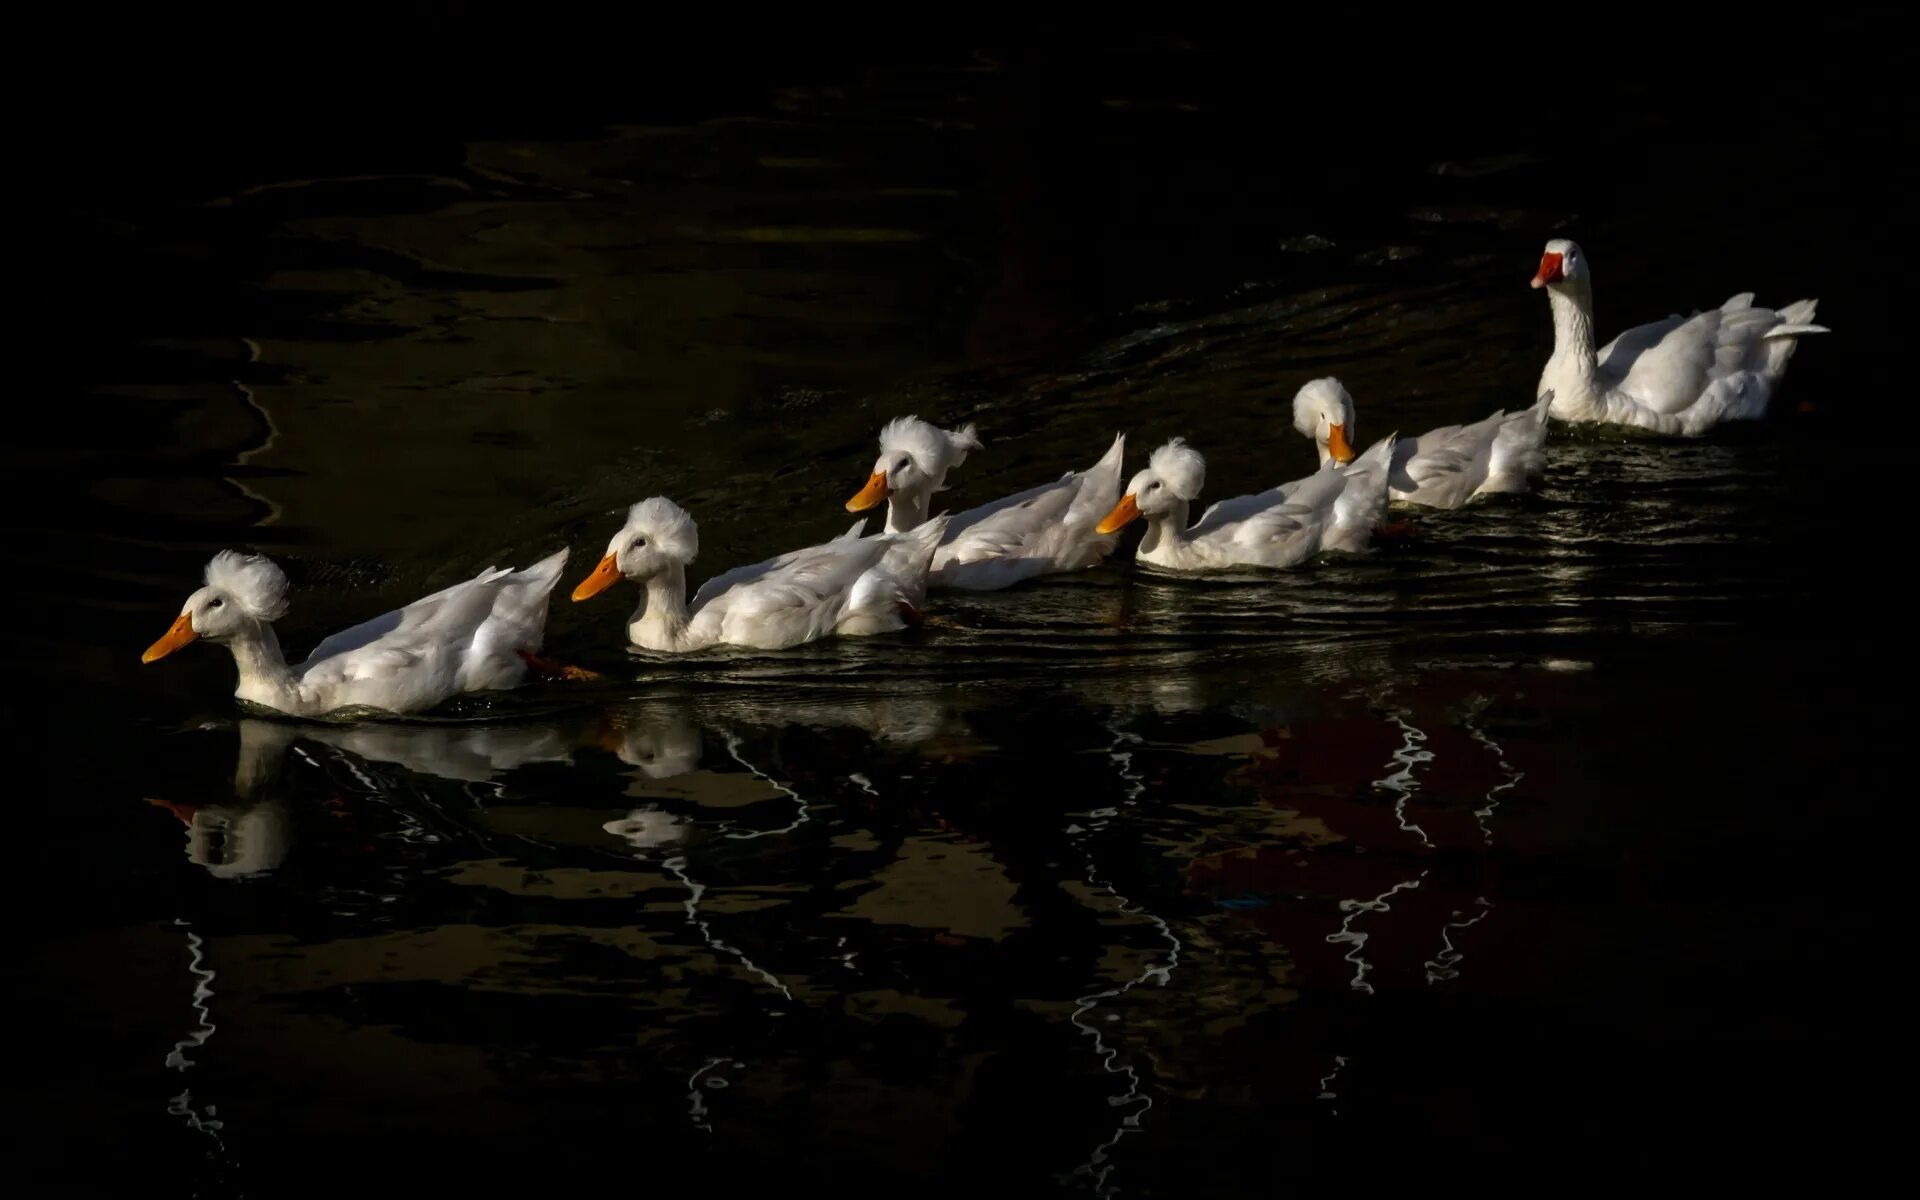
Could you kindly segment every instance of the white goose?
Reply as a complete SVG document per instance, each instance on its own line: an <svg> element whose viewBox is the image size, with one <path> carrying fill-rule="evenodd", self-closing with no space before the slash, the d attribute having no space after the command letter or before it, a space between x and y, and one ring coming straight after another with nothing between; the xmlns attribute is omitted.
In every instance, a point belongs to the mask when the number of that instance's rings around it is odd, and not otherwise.
<svg viewBox="0 0 1920 1200"><path fill-rule="evenodd" d="M991 591L1046 574L1076 571L1095 565L1111 552L1116 539L1101 535L1095 527L1119 497L1125 434L1117 435L1108 452L1094 466L951 517L928 579L929 586ZM925 520L933 493L946 489L946 473L982 446L971 425L947 432L911 415L889 422L880 433L880 453L867 484L845 506L854 513L888 502L888 532L912 530Z"/></svg>
<svg viewBox="0 0 1920 1200"><path fill-rule="evenodd" d="M633 506L624 527L611 539L605 557L572 594L576 602L598 595L624 576L642 585L642 601L627 625L630 642L646 650L681 653L724 644L767 650L783 649L830 636L859 636L896 631L919 619L912 599L922 591L934 548L945 529L944 517L904 534L859 538L860 525L834 540L730 571L708 580L688 603L684 570L698 555L696 523L683 509L664 497L652 497Z"/></svg>
<svg viewBox="0 0 1920 1200"><path fill-rule="evenodd" d="M1136 551L1137 560L1170 570L1197 572L1249 567L1289 568L1327 550L1363 551L1387 506L1387 478L1392 438L1383 439L1348 466L1329 463L1314 475L1264 492L1215 503L1189 528L1188 514L1204 483L1205 463L1201 454L1176 437L1152 453L1148 467L1134 476L1123 497L1097 528L1109 534L1144 516L1149 526Z"/></svg>
<svg viewBox="0 0 1920 1200"><path fill-rule="evenodd" d="M490 568L473 578L327 638L298 666L288 666L271 623L288 611L288 581L279 567L266 557L225 550L214 557L205 570L205 586L192 593L170 630L142 655L149 664L198 639L227 645L238 667L237 698L296 716L315 716L343 708L368 707L399 713L423 712L459 693L510 688L522 682L542 642L549 595L568 557L564 549L524 570Z"/></svg>
<svg viewBox="0 0 1920 1200"><path fill-rule="evenodd" d="M1585 253L1572 240L1550 240L1531 286L1547 289L1554 323L1556 347L1540 379L1539 391L1553 393L1551 416L1571 422L1601 422L1628 425L1667 435L1698 436L1719 422L1761 418L1802 334L1829 332L1814 322L1817 300L1800 300L1778 311L1752 307L1753 293L1736 294L1717 309L1634 327L1595 352L1591 277Z"/></svg>
<svg viewBox="0 0 1920 1200"><path fill-rule="evenodd" d="M1554 394L1548 391L1532 407L1512 413L1502 411L1473 424L1441 427L1419 436L1394 439L1388 483L1392 500L1442 508L1457 508L1479 494L1526 492L1530 479L1544 472L1548 409ZM1334 377L1310 381L1297 392L1293 402L1295 428L1315 443L1321 464L1350 461L1353 456L1350 441L1356 426L1355 406L1346 388Z"/></svg>

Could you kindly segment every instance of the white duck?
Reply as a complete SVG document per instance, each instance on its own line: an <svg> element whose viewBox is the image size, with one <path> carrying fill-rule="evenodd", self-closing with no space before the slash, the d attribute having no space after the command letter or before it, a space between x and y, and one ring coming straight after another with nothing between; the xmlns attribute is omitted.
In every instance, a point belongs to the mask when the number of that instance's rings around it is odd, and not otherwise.
<svg viewBox="0 0 1920 1200"><path fill-rule="evenodd" d="M624 576L642 585L642 601L627 625L630 641L643 649L681 654L722 643L767 650L788 648L828 636L860 636L900 630L918 618L912 599L923 589L934 548L945 529L945 517L903 534L860 539L859 526L837 539L736 569L708 580L688 603L684 570L698 555L696 523L683 509L664 497L652 497L633 506L624 527L611 539L605 557L572 594L576 602L596 596Z"/></svg>
<svg viewBox="0 0 1920 1200"><path fill-rule="evenodd" d="M1554 394L1548 391L1530 408L1511 413L1502 411L1473 424L1440 427L1420 436L1394 439L1388 480L1391 499L1440 508L1457 508L1479 494L1526 492L1530 479L1544 472L1548 409ZM1353 456L1350 441L1356 426L1355 406L1346 388L1334 377L1312 380L1297 392L1293 403L1295 428L1315 443L1321 464L1349 462Z"/></svg>
<svg viewBox="0 0 1920 1200"><path fill-rule="evenodd" d="M1551 416L1570 422L1602 422L1628 425L1667 435L1697 436L1723 421L1761 418L1801 335L1829 331L1814 323L1817 300L1800 300L1778 311L1752 307L1753 293L1736 294L1717 309L1634 327L1595 352L1591 277L1585 253L1572 240L1549 240L1532 286L1547 289L1554 321L1555 347L1537 390L1554 393Z"/></svg>
<svg viewBox="0 0 1920 1200"><path fill-rule="evenodd" d="M488 568L476 577L327 638L298 666L288 666L271 623L288 611L288 581L279 567L266 557L223 550L205 568L205 586L192 593L170 630L142 655L149 664L200 638L228 646L238 667L237 698L296 716L314 716L349 707L371 707L404 714L427 710L459 693L510 688L523 681L543 638L549 595L568 557L564 549L524 570Z"/></svg>
<svg viewBox="0 0 1920 1200"><path fill-rule="evenodd" d="M1115 538L1101 535L1095 527L1119 497L1125 437L1122 433L1094 466L951 517L928 579L929 586L990 591L1045 574L1078 571L1096 564L1112 551ZM889 422L880 433L881 451L867 484L845 506L854 513L888 502L888 531L912 530L925 520L932 494L945 489L947 471L963 462L968 451L982 447L971 425L945 432L912 415Z"/></svg>
<svg viewBox="0 0 1920 1200"><path fill-rule="evenodd" d="M1288 568L1327 550L1358 551L1365 548L1387 505L1387 478L1392 438L1383 439L1347 467L1330 462L1312 476L1264 492L1215 503L1189 528L1188 514L1204 483L1204 457L1177 437L1153 452L1147 468L1134 475L1123 497L1098 527L1102 533L1114 533L1141 516L1149 524L1136 552L1137 560L1170 570L1198 572L1246 567Z"/></svg>

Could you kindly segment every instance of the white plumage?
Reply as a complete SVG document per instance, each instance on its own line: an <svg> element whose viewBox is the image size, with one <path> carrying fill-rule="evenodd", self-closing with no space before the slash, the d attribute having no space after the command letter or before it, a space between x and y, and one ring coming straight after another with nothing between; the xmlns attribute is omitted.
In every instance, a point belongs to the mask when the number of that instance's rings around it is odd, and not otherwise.
<svg viewBox="0 0 1920 1200"><path fill-rule="evenodd" d="M1119 496L1125 437L1118 434L1105 456L1090 468L951 516L926 582L929 586L974 590L994 590L1046 574L1081 570L1097 563L1111 552L1115 539L1098 534L1095 527ZM887 500L889 532L915 529L925 520L933 493L946 488L946 472L964 460L966 451L981 447L971 426L945 433L913 417L890 423L881 434L882 452L866 487L847 504L855 512ZM921 450L910 449L913 442L923 443Z"/></svg>
<svg viewBox="0 0 1920 1200"><path fill-rule="evenodd" d="M1801 336L1829 331L1814 322L1817 300L1800 300L1778 311L1754 307L1752 293L1737 294L1716 309L1634 327L1595 352L1591 276L1585 253L1571 240L1550 240L1532 285L1547 288L1554 322L1555 348L1540 380L1540 391L1554 392L1551 415L1564 421L1617 423L1669 435L1697 436L1721 422L1761 418Z"/></svg>
<svg viewBox="0 0 1920 1200"><path fill-rule="evenodd" d="M1200 572L1250 567L1282 568L1297 565L1323 551L1357 551L1365 549L1387 505L1387 476L1392 438L1382 440L1347 466L1329 462L1317 474L1256 494L1214 503L1190 528L1187 523L1190 506L1204 480L1204 459L1181 439L1174 439L1150 456L1149 467L1133 476L1123 497L1099 528L1114 531L1143 516L1149 524L1135 555L1140 561L1169 570Z"/></svg>
<svg viewBox="0 0 1920 1200"><path fill-rule="evenodd" d="M288 666L271 622L287 612L287 580L278 567L263 556L223 551L207 565L205 586L191 594L169 634L146 653L150 662L198 638L228 645L238 666L237 698L297 716L315 716L343 708L370 707L401 713L423 712L462 692L511 688L524 680L528 666L521 655L536 652L542 644L549 595L568 557L564 549L524 570L495 569L324 639L303 664Z"/></svg>
<svg viewBox="0 0 1920 1200"><path fill-rule="evenodd" d="M1500 411L1476 423L1440 427L1418 436L1393 438L1389 491L1392 500L1442 508L1457 508L1477 495L1527 491L1530 479L1544 472L1548 408L1554 396L1549 391L1530 408L1511 413ZM1304 384L1294 399L1295 428L1313 440L1323 466L1335 457L1328 430L1338 428L1351 433L1358 424L1352 397L1338 380L1330 377Z"/></svg>
<svg viewBox="0 0 1920 1200"><path fill-rule="evenodd" d="M698 545L693 518L666 498L656 496L632 507L627 524L614 536L598 569L573 593L576 600L588 599L622 576L643 585L642 601L627 625L630 641L647 650L682 653L722 644L770 650L787 648L829 636L858 636L901 630L917 615L913 601L923 590L934 547L947 526L944 517L907 533L866 538L848 535L719 574L702 585L690 602L686 598L685 569Z"/></svg>

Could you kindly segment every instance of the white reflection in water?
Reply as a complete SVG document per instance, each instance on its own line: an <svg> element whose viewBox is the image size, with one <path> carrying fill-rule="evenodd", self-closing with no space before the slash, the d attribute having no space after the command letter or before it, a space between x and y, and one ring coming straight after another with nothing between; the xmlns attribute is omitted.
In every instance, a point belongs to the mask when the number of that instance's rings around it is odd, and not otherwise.
<svg viewBox="0 0 1920 1200"><path fill-rule="evenodd" d="M792 787L757 768L741 754L741 739L729 730L723 733L730 756L751 774L791 799L797 811L793 820L785 826L769 830L729 831L726 835L730 839L743 840L791 833L811 819L809 804Z"/></svg>
<svg viewBox="0 0 1920 1200"><path fill-rule="evenodd" d="M1335 1054L1333 1070L1319 1080L1319 1092L1317 1098L1332 1104L1337 1102L1337 1094L1333 1089L1333 1083L1350 1060L1345 1056ZM1338 1116L1340 1111L1336 1108L1332 1108L1331 1115Z"/></svg>
<svg viewBox="0 0 1920 1200"><path fill-rule="evenodd" d="M606 822L603 827L607 833L620 837L637 850L648 850L671 844L684 838L690 823L682 818L654 807L641 807L631 811L626 817Z"/></svg>
<svg viewBox="0 0 1920 1200"><path fill-rule="evenodd" d="M209 1002L213 995L211 984L216 975L204 958L204 943L185 920L176 919L174 924L186 930L186 946L189 958L188 972L194 983L191 995L191 1006L196 1018L196 1026L176 1043L166 1057L163 1065L185 1074L196 1064L187 1053L205 1046L218 1028L211 1018ZM182 1119L188 1127L209 1137L214 1145L208 1156L216 1162L226 1163L227 1151L223 1136L224 1122L218 1117L216 1106L210 1103L202 1109L194 1107L191 1086L184 1086L180 1092L168 1100L167 1113Z"/></svg>
<svg viewBox="0 0 1920 1200"><path fill-rule="evenodd" d="M1167 921L1128 899L1102 877L1093 857L1092 838L1104 830L1121 809L1103 808L1088 811L1086 824L1068 827L1085 856L1085 878L1088 885L1112 898L1118 914L1145 917L1168 947L1164 960L1150 962L1139 974L1117 985L1079 998L1069 1020L1091 1041L1103 1072L1124 1077L1125 1090L1106 1099L1109 1107L1123 1114L1112 1135L1095 1147L1086 1161L1073 1169L1072 1177L1087 1179L1096 1195L1114 1195L1118 1191L1107 1182L1115 1166L1111 1152L1127 1134L1140 1132L1145 1115L1153 1106L1153 1098L1145 1092L1140 1073L1120 1057L1121 1047L1110 1044L1090 1015L1101 1003L1116 999L1150 980L1166 987L1178 965L1183 944ZM1133 767L1133 747L1143 744L1143 738L1112 725L1108 726L1114 737L1108 756L1125 785L1121 807L1133 807L1146 790L1145 777ZM1106 1019L1117 1020L1118 1012Z"/></svg>

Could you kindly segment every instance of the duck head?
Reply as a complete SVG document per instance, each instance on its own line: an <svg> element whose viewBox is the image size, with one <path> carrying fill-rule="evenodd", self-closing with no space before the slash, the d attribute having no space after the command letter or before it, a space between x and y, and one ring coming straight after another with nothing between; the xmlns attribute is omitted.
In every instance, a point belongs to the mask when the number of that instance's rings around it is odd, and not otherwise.
<svg viewBox="0 0 1920 1200"><path fill-rule="evenodd" d="M571 598L578 603L599 594L623 577L643 583L676 567L683 568L697 557L698 541L696 525L690 515L667 498L655 496L642 501L631 508L625 525L611 538L604 556L592 573L575 588Z"/></svg>
<svg viewBox="0 0 1920 1200"><path fill-rule="evenodd" d="M1327 377L1309 382L1297 391L1293 404L1295 428L1315 443L1322 465L1330 460L1345 465L1355 458L1352 442L1357 433L1354 406L1350 395L1337 378Z"/></svg>
<svg viewBox="0 0 1920 1200"><path fill-rule="evenodd" d="M1147 467L1133 477L1119 502L1097 527L1096 532L1103 535L1116 532L1136 519L1144 517L1149 519L1169 515L1177 508L1197 498L1204 484L1206 462L1201 454L1176 437L1151 453Z"/></svg>
<svg viewBox="0 0 1920 1200"><path fill-rule="evenodd" d="M205 568L205 585L191 594L168 632L142 654L142 663L152 663L195 641L204 640L220 643L257 632L264 626L286 614L288 583L283 571L267 557L230 551L219 552Z"/></svg>
<svg viewBox="0 0 1920 1200"><path fill-rule="evenodd" d="M867 482L845 505L848 512L862 512L885 501L896 499L921 508L934 492L944 490L946 472L962 464L968 452L983 446L971 423L954 430L942 430L912 415L890 421L879 434L880 451Z"/></svg>

